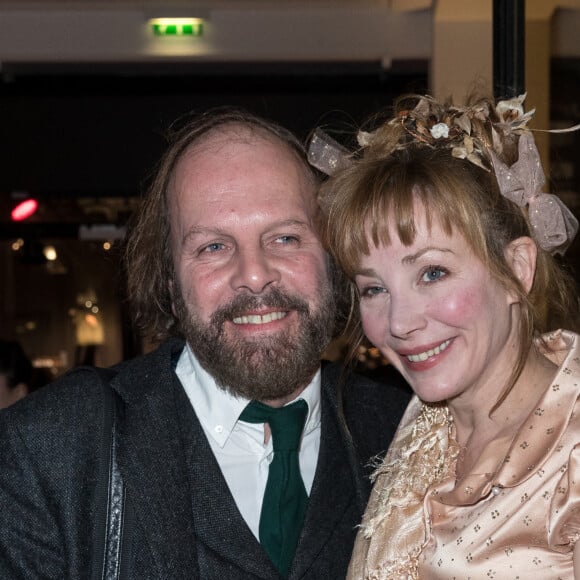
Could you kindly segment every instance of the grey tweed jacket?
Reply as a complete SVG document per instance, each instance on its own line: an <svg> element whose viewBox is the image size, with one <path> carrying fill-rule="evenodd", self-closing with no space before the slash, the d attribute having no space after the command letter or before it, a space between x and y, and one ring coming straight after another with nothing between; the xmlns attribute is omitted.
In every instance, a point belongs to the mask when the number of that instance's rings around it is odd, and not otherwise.
<svg viewBox="0 0 580 580"><path fill-rule="evenodd" d="M131 540L126 579L280 580L278 574L240 515L193 410L173 370L172 362L184 346L173 339L146 356L117 365L111 385L122 398L118 459L132 513L124 531ZM4 579L89 579L95 548L96 512L95 493L100 481L97 458L102 450L103 394L93 370L78 369L0 413L0 577ZM329 363L323 367L321 448L304 528L289 579L336 580L344 577L356 531L369 493L368 460L386 450L409 397L406 390L353 376L345 383L343 397L337 395L341 369ZM339 400L348 426L340 419Z"/></svg>

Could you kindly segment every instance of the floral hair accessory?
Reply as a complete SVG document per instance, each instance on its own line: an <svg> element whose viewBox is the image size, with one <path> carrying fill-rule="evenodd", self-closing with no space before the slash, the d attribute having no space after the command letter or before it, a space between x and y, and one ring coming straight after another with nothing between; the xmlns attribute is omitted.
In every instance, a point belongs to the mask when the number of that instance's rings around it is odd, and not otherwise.
<svg viewBox="0 0 580 580"><path fill-rule="evenodd" d="M454 157L466 160L488 171L491 169L490 149L496 148L501 154L503 140L503 136L520 132L524 130L528 121L533 117L534 110L524 114L523 105L525 94L516 98L498 102L494 112L491 103L485 102L472 106L462 107L443 104L428 96L421 97L413 109L401 111L398 116L390 121L391 126L400 123L407 135L406 139L400 140L395 149L405 149L411 142L418 142L428 147L437 148L450 148ZM492 143L484 131L484 127L491 125ZM496 118L492 121L493 112Z"/></svg>
<svg viewBox="0 0 580 580"><path fill-rule="evenodd" d="M401 103L401 108L395 116L372 132L358 131L357 140L363 155L368 151L379 159L386 158L395 151L420 146L436 149L449 149L453 157L465 160L485 170L494 172L502 194L521 207L527 205L533 236L541 248L551 253L564 253L578 231L578 220L557 196L541 192L545 179L539 155L528 125L536 110L524 111L525 93L513 98L499 101L495 105L489 100L482 100L473 105L462 107L439 102L430 96L413 96ZM318 129L310 143L309 157L317 161L312 164L329 176L353 163L354 155ZM512 152L518 142L518 161L508 168L501 160L508 148ZM546 131L556 133L568 132L580 129L580 124L566 129Z"/></svg>
<svg viewBox="0 0 580 580"><path fill-rule="evenodd" d="M543 249L549 252L562 254L576 235L579 225L578 220L557 196L541 192L545 182L545 178L537 148L532 135L527 132L521 135L518 145L518 160L510 167L506 166L491 150L491 155L499 187L502 194L520 207L527 204L530 223L532 227L534 238Z"/></svg>

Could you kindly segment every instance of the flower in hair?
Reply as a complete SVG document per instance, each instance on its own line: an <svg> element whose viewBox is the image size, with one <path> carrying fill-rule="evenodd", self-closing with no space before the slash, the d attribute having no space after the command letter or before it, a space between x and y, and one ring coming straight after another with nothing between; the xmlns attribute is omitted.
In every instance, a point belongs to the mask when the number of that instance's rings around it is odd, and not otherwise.
<svg viewBox="0 0 580 580"><path fill-rule="evenodd" d="M534 109L526 113L523 106L526 94L492 104L490 100L482 100L473 105L462 107L439 102L430 96L415 96L405 102L396 115L373 132L359 131L357 138L363 157L366 151L379 158L386 158L398 150L419 147L450 150L453 157L465 160L487 171L494 170L502 195L521 207L528 205L528 213L533 237L541 248L551 253L564 253L579 229L578 220L557 196L542 192L545 179L536 145L527 125L534 115ZM317 134L311 142L311 163L329 175L350 165L355 157L325 134ZM510 168L501 161L506 158L517 142L519 158ZM548 132L565 132L579 130L580 125L568 128Z"/></svg>
<svg viewBox="0 0 580 580"><path fill-rule="evenodd" d="M406 136L395 145L395 149L403 149L411 145L426 146L432 148L450 148L454 157L467 160L488 171L491 165L486 147L488 140L481 130L481 125L490 121L490 108L487 103L479 104L472 106L462 107L440 103L430 96L422 96L416 100L415 106L411 109L404 109L388 123L393 126L399 124L404 130ZM373 143L372 133L364 142Z"/></svg>
<svg viewBox="0 0 580 580"><path fill-rule="evenodd" d="M443 122L440 122L431 127L430 132L433 138L437 139L444 138L448 138L449 134L449 128L447 124Z"/></svg>

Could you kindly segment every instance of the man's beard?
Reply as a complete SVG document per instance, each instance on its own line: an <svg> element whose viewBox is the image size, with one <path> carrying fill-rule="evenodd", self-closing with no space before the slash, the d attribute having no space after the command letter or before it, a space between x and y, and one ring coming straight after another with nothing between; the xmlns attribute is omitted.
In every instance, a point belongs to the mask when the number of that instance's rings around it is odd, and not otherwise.
<svg viewBox="0 0 580 580"><path fill-rule="evenodd" d="M308 384L319 366L321 354L330 341L335 322L336 310L331 286L328 282L321 285L319 307L311 313L308 303L300 297L290 296L275 288L260 296L249 294L238 295L229 303L221 307L212 314L209 323L202 323L193 311L194 305L189 306L185 303L180 287L175 284L174 308L180 323L180 329L204 369L213 376L219 386L233 395L261 401L288 397L298 389ZM263 335L248 339L237 336L227 336L223 325L234 318L264 307L284 311L295 311L299 325L273 335Z"/></svg>

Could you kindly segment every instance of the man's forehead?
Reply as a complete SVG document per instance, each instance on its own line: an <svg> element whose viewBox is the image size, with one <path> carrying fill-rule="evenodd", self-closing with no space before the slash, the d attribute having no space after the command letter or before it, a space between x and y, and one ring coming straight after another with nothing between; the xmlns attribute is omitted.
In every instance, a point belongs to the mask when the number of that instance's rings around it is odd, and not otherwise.
<svg viewBox="0 0 580 580"><path fill-rule="evenodd" d="M169 188L170 203L179 205L182 199L219 203L224 199L233 199L252 186L252 196L256 198L261 194L273 199L282 192L284 201L298 203L310 217L315 214L317 184L305 161L301 160L297 152L287 143L263 129L237 124L229 124L214 129L191 145L184 153L176 166L172 176Z"/></svg>
<svg viewBox="0 0 580 580"><path fill-rule="evenodd" d="M207 167L207 163L220 165L234 159L238 156L249 156L257 162L263 157L269 160L270 167L284 171L290 171L298 176L303 185L303 193L307 191L307 197L315 197L318 183L306 160L300 158L299 154L290 143L262 128L235 123L231 123L212 129L192 143L182 154L174 170L171 182L173 186L186 175L195 174L201 166Z"/></svg>
<svg viewBox="0 0 580 580"><path fill-rule="evenodd" d="M230 144L246 144L251 146L270 145L274 145L289 153L293 153L290 145L277 136L263 128L246 124L235 122L225 124L215 127L209 130L193 142L187 149L187 154L192 155L209 150L217 153L223 147Z"/></svg>

